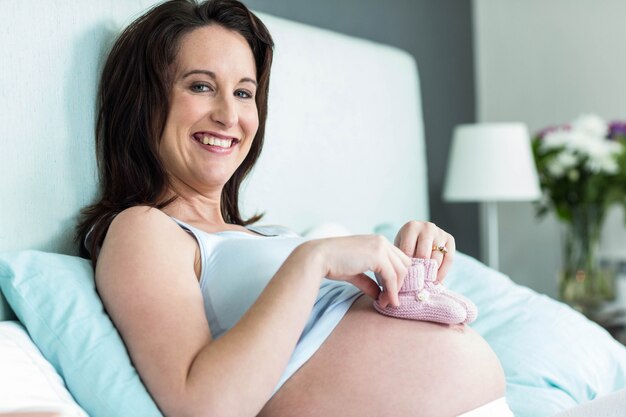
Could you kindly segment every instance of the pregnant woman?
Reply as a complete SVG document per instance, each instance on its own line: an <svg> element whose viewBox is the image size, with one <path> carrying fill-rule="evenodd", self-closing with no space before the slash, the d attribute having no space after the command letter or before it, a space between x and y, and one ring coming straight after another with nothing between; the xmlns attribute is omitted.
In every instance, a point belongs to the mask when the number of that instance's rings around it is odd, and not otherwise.
<svg viewBox="0 0 626 417"><path fill-rule="evenodd" d="M414 258L431 258L441 265L436 278L442 281L454 255L454 238L431 223L410 221L399 232L394 245L375 234L306 241L282 228L253 226L261 216L243 219L238 206L239 187L259 157L263 145L273 41L263 23L242 4L234 0L212 0L199 4L189 0L172 0L156 6L126 28L111 49L102 73L98 102L97 145L101 193L97 202L85 209L78 229L84 255L94 260L97 288L146 387L165 416L406 416L511 415L504 399L504 378L499 362L485 341L469 327L399 319L377 313L371 303L378 298L381 308L399 306L398 293ZM375 273L381 288L365 274L367 270Z"/></svg>

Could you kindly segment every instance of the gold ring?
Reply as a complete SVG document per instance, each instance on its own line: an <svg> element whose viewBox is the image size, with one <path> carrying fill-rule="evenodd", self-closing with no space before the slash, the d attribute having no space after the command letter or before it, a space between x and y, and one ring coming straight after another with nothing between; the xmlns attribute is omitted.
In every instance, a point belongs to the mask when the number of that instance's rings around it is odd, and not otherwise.
<svg viewBox="0 0 626 417"><path fill-rule="evenodd" d="M436 250L442 253L443 254L447 254L448 250L447 249L444 245L434 245L433 243L432 250Z"/></svg>

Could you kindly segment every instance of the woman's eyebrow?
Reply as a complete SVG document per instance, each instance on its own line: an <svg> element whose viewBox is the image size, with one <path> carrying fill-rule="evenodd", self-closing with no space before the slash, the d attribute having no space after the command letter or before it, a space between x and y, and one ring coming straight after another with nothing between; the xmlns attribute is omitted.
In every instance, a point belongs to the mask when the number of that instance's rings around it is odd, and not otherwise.
<svg viewBox="0 0 626 417"><path fill-rule="evenodd" d="M192 75L197 74L201 74L206 75L212 78L212 79L216 79L217 78L214 72L209 70L205 70L195 69L187 72L183 74L182 79L184 79ZM245 82L249 82L255 85L256 86L258 86L257 82L253 79L248 77L244 77L239 81L240 83Z"/></svg>

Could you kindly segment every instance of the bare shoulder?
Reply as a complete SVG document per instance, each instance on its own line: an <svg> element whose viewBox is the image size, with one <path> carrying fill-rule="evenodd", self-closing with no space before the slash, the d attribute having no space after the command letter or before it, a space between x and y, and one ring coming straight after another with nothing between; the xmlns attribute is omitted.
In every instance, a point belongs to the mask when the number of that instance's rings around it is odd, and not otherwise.
<svg viewBox="0 0 626 417"><path fill-rule="evenodd" d="M132 276L134 280L151 277L151 281L163 274L157 272L168 270L175 270L180 271L179 276L187 276L186 272L192 272L191 277L195 280L194 266L196 257L197 247L196 241L172 219L160 210L145 206L136 206L123 211L112 221L101 248L96 267L96 283L100 284L102 277L107 276L107 281L121 279L122 276ZM124 278L127 283L129 278Z"/></svg>
<svg viewBox="0 0 626 417"><path fill-rule="evenodd" d="M131 231L135 233L146 234L155 234L172 233L182 231L173 220L173 219L163 212L155 208L146 206L135 206L127 209L118 214L112 222L109 230L114 232L127 231Z"/></svg>
<svg viewBox="0 0 626 417"><path fill-rule="evenodd" d="M103 251L118 248L125 251L132 250L141 252L148 251L157 256L160 251L166 251L173 255L179 251L187 253L195 247L195 240L180 227L168 215L157 209L145 206L134 206L123 211L115 217L110 226L103 244Z"/></svg>

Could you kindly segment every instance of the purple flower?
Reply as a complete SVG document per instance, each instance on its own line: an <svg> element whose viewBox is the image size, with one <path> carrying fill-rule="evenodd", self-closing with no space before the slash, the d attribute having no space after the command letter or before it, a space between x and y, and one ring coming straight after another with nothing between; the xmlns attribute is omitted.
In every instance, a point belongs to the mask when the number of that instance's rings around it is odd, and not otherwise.
<svg viewBox="0 0 626 417"><path fill-rule="evenodd" d="M611 139L616 139L622 137L626 137L626 122L620 121L614 121L609 124L609 131L608 138Z"/></svg>
<svg viewBox="0 0 626 417"><path fill-rule="evenodd" d="M561 130L565 130L567 131L571 130L571 126L568 124L564 125L550 126L539 131L535 136L536 139L542 139L548 134L557 131Z"/></svg>

